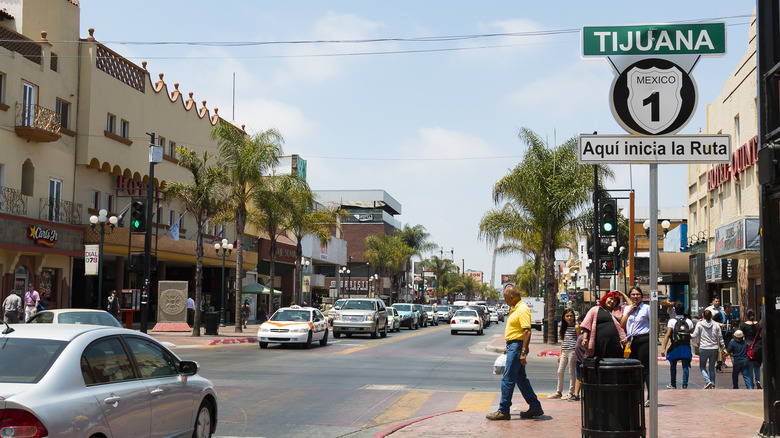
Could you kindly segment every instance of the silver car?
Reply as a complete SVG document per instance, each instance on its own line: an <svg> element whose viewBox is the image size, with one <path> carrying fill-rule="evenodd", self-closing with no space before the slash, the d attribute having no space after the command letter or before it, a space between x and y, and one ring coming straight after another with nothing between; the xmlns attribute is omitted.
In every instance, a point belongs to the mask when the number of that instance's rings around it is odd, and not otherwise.
<svg viewBox="0 0 780 438"><path fill-rule="evenodd" d="M180 359L150 336L126 329L87 325L62 324L55 328L48 324L19 324L11 326L0 326L0 410L4 418L0 426L0 436L134 437L210 437L217 428L217 398L212 382L198 375L198 363Z"/></svg>
<svg viewBox="0 0 780 438"><path fill-rule="evenodd" d="M343 332L348 338L355 334L370 334L372 338L386 337L388 330L388 321L386 307L383 301L377 298L356 298L354 299L347 299L339 311L336 312L333 323L333 336L338 339Z"/></svg>
<svg viewBox="0 0 780 438"><path fill-rule="evenodd" d="M77 309L72 308L68 309L57 309L40 311L34 314L27 323L64 324L84 324L108 326L122 328L120 322L109 313L103 310L87 309Z"/></svg>

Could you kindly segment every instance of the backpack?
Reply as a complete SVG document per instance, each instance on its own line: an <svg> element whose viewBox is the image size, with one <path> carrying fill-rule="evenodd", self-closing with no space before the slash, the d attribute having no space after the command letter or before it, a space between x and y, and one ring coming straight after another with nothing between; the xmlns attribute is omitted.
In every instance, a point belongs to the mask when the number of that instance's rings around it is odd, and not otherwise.
<svg viewBox="0 0 780 438"><path fill-rule="evenodd" d="M672 340L672 344L670 350L675 348L680 345L690 345L691 335L691 328L688 323L685 317L681 318L678 318L676 322L671 336Z"/></svg>

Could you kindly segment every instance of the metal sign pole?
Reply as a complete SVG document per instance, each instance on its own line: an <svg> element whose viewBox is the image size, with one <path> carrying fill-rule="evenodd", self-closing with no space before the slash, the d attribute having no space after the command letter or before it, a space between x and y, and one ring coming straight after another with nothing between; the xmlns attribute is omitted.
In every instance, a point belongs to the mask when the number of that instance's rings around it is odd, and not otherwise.
<svg viewBox="0 0 780 438"><path fill-rule="evenodd" d="M657 224L658 216L658 164L649 164L649 172L650 236L649 284L650 288L650 335L648 352L649 356L649 388L650 412L648 424L648 438L658 438L658 361L657 357L658 323L658 228Z"/></svg>

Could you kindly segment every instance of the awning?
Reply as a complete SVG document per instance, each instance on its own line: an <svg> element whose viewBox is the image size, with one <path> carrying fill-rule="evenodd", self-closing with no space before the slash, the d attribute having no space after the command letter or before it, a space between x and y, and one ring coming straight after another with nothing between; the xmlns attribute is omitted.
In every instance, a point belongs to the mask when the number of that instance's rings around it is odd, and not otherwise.
<svg viewBox="0 0 780 438"><path fill-rule="evenodd" d="M689 273L689 267L690 253L684 252L658 252L658 268L659 274L685 273Z"/></svg>
<svg viewBox="0 0 780 438"><path fill-rule="evenodd" d="M268 295L271 289L259 283L253 283L253 284L242 286L242 294L263 294ZM274 290L274 295L282 295L282 291L278 290Z"/></svg>
<svg viewBox="0 0 780 438"><path fill-rule="evenodd" d="M275 276L282 276L295 268L295 264L289 264L276 261L275 264ZM260 274L265 275L270 275L270 262L263 260L259 263Z"/></svg>

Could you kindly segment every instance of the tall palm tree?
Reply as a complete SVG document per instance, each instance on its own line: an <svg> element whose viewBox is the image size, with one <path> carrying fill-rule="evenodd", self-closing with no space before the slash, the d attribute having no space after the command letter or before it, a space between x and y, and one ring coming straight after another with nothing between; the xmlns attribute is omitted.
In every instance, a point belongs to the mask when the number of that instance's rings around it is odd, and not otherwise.
<svg viewBox="0 0 780 438"><path fill-rule="evenodd" d="M422 257L422 253L430 251L436 248L438 246L429 240L430 234L426 232L425 227L419 224L411 227L409 224L405 224L403 228L396 233L401 239L412 251L412 252L409 258L405 263L405 275L407 282L409 278L409 272L413 266L411 261L414 256Z"/></svg>
<svg viewBox="0 0 780 438"><path fill-rule="evenodd" d="M593 179L593 170L588 166L578 164L577 141L574 137L561 144L550 147L530 129L522 128L518 136L527 148L521 161L510 173L499 180L494 186L493 199L496 204L507 202L512 203L518 212L517 227L520 233L538 232L541 238L544 269L544 281L546 314L548 321L554 321L555 316L556 284L554 273L555 250L561 242L561 235L566 229L576 226L577 217L589 201L594 188ZM555 324L548 324L548 338L552 343L554 339ZM604 176L613 175L608 168L599 173Z"/></svg>
<svg viewBox="0 0 780 438"><path fill-rule="evenodd" d="M219 159L228 177L229 183L229 196L230 208L234 213L237 243L236 248L236 286L235 315L240 315L240 309L242 297L244 233L247 220L247 208L262 177L278 164L282 151L283 138L277 130L270 129L251 136L247 135L244 131L225 121L220 120L210 133L212 139L216 140L219 147ZM236 318L235 332L239 333L243 331L240 318Z"/></svg>
<svg viewBox="0 0 780 438"><path fill-rule="evenodd" d="M203 245L203 235L206 222L217 214L223 208L225 175L218 167L209 165L209 161L212 155L205 151L202 156L189 149L180 147L176 150L180 155L180 165L188 169L192 175L192 182L188 183L180 182L170 182L165 189L166 197L181 203L186 211L194 216L197 230L196 235L195 316L192 331L192 336L200 336L201 309L199 304L202 298L203 259L204 250Z"/></svg>
<svg viewBox="0 0 780 438"><path fill-rule="evenodd" d="M445 276L457 272L457 267L453 264L451 260L444 258L440 258L434 255L429 259L424 260L421 264L422 267L430 269L436 277L436 296L439 297L439 289ZM451 296L448 302L452 302Z"/></svg>
<svg viewBox="0 0 780 438"><path fill-rule="evenodd" d="M473 300L475 292L479 291L480 289L479 283L472 277L468 275L461 275L459 283L461 290L465 295L467 301Z"/></svg>

